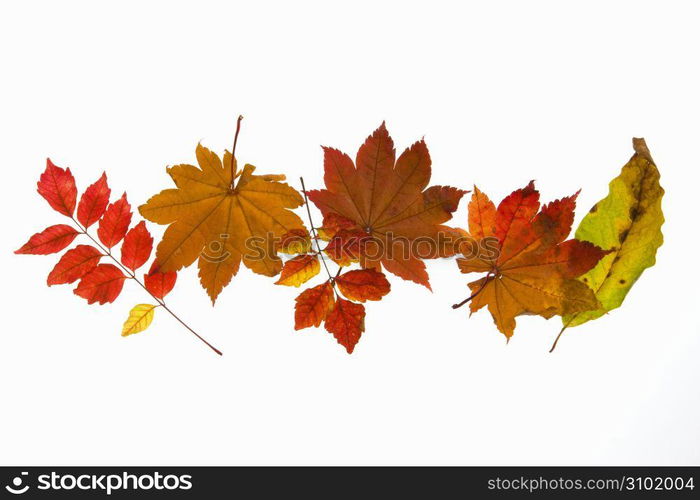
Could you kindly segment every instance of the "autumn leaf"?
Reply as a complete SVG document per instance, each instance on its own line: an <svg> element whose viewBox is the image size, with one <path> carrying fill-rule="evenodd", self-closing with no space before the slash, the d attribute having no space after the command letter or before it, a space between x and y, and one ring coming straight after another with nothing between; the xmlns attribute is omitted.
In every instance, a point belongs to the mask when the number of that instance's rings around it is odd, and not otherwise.
<svg viewBox="0 0 700 500"><path fill-rule="evenodd" d="M607 252L590 243L573 240L565 240L571 230L577 194L554 201L540 208L539 195L532 181L528 186L513 192L496 207L482 191L475 187L469 206L469 232L475 243L457 262L462 273L485 272L486 276L469 284L472 294L469 298L453 307L457 308L469 301L471 313L487 306L499 330L508 338L512 336L516 325L515 317L525 314L535 314L546 318L598 308L598 302L591 290L575 278L593 268Z"/></svg>
<svg viewBox="0 0 700 500"><path fill-rule="evenodd" d="M72 283L81 278L94 269L98 264L103 255L97 248L89 245L79 245L64 254L50 273L47 279L47 285L52 285Z"/></svg>
<svg viewBox="0 0 700 500"><path fill-rule="evenodd" d="M183 164L168 168L168 173L176 185L176 189L167 189L156 195L138 209L143 217L156 223L168 225L162 240L157 247L156 260L162 272L177 271L198 261L200 281L213 302L237 272L241 263L256 273L273 276L280 272L282 263L273 246L275 238L280 238L292 231L305 229L298 215L288 210L302 205L302 199L297 191L281 181L285 176L254 175L255 167L247 163L239 173L236 162L230 153L225 152L223 161L214 153L200 144L195 151L199 167ZM257 251L251 253L246 246L247 242L257 242Z"/></svg>
<svg viewBox="0 0 700 500"><path fill-rule="evenodd" d="M364 330L365 309L363 305L354 303L344 299L338 299L333 309L325 320L325 328L334 335L339 344L343 345L346 349L349 355L352 353Z"/></svg>
<svg viewBox="0 0 700 500"><path fill-rule="evenodd" d="M335 149L324 147L325 189L308 191L308 196L321 211L329 227L322 230L322 237L334 232L332 221L353 221L353 227L336 227L337 238L354 239L360 252L358 259L362 267L386 270L402 278L430 287L428 274L421 258L433 258L439 255L438 247L441 233L451 232L442 224L450 219L465 191L455 188L439 186L427 187L431 176L431 161L425 141L420 140L404 151L397 160L393 142L383 123L360 147L354 164L349 156ZM432 246L418 256L414 246L417 241L427 242ZM340 262L343 266L354 259L350 253ZM332 254L342 242L338 240L330 250Z"/></svg>
<svg viewBox="0 0 700 500"><path fill-rule="evenodd" d="M102 304L114 302L121 292L126 277L121 270L112 264L100 264L82 278L74 292L75 294L86 299L89 305L96 302Z"/></svg>
<svg viewBox="0 0 700 500"><path fill-rule="evenodd" d="M39 233L34 234L22 247L15 251L16 254L23 254L46 255L58 252L70 245L79 233L76 229L64 224L60 224L51 226Z"/></svg>
<svg viewBox="0 0 700 500"><path fill-rule="evenodd" d="M44 197L53 209L62 214L68 217L72 217L75 209L77 197L77 189L74 178L69 168L63 169L53 164L51 160L47 158L47 166L37 185L39 194Z"/></svg>
<svg viewBox="0 0 700 500"><path fill-rule="evenodd" d="M101 242L109 249L119 243L125 236L130 225L132 216L131 207L127 200L125 192L120 199L109 205L99 222L97 234Z"/></svg>
<svg viewBox="0 0 700 500"><path fill-rule="evenodd" d="M134 334L141 332L147 329L153 321L154 315L154 311L157 305L147 304L138 304L132 308L126 321L123 326L121 335L125 337Z"/></svg>
<svg viewBox="0 0 700 500"><path fill-rule="evenodd" d="M359 302L364 302L367 300L378 301L390 292L390 284L383 274L373 269L364 269L362 270L352 270L340 275L334 280L339 289L344 296L351 300Z"/></svg>
<svg viewBox="0 0 700 500"><path fill-rule="evenodd" d="M299 330L305 328L313 326L318 327L326 318L333 308L335 303L334 291L330 282L326 282L322 284L306 290L299 295L296 299L295 312L295 330Z"/></svg>
<svg viewBox="0 0 700 500"><path fill-rule="evenodd" d="M320 263L318 257L312 254L306 254L297 256L284 263L279 279L275 284L298 287L318 274L320 270Z"/></svg>
<svg viewBox="0 0 700 500"><path fill-rule="evenodd" d="M307 230L304 228L302 229L294 229L282 236L279 246L278 251L279 252L287 254L302 254L310 252L312 247L311 242L311 238Z"/></svg>
<svg viewBox="0 0 700 500"><path fill-rule="evenodd" d="M360 260L368 251L368 246L376 244L373 238L363 230L357 229L340 229L333 236L324 251L335 263L342 267L351 265L351 264L360 262Z"/></svg>
<svg viewBox="0 0 700 500"><path fill-rule="evenodd" d="M329 241L342 229L348 230L359 227L355 222L347 218L333 212L325 214L323 221L323 226L317 229L319 236L319 238L325 241Z"/></svg>
<svg viewBox="0 0 700 500"><path fill-rule="evenodd" d="M599 302L599 306L591 310L565 315L562 319L565 328L577 326L599 317L620 306L633 285L645 270L655 264L657 250L663 243L662 227L664 220L661 204L664 191L660 184L660 174L643 139L633 139L633 145L635 153L616 178L610 182L608 196L596 203L582 221L575 233L576 240L589 243L608 249L609 253L593 268L577 279L592 289Z"/></svg>
<svg viewBox="0 0 700 500"><path fill-rule="evenodd" d="M147 290L155 297L162 300L175 286L177 279L177 273L173 271L167 272L159 272L154 260L154 263L148 273L144 277L144 283Z"/></svg>
<svg viewBox="0 0 700 500"><path fill-rule="evenodd" d="M153 239L146 227L145 222L141 221L126 233L121 249L121 263L132 271L132 272L139 268L147 262L151 253L153 245Z"/></svg>
<svg viewBox="0 0 700 500"><path fill-rule="evenodd" d="M86 229L99 220L105 212L108 204L111 191L108 186L106 174L104 172L100 178L86 189L82 196L78 204L77 215L78 222Z"/></svg>

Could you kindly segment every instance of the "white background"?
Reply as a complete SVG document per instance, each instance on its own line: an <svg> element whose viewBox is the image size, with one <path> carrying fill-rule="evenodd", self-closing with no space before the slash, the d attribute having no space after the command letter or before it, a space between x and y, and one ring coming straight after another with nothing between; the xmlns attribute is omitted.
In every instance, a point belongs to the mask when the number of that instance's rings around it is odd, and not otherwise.
<svg viewBox="0 0 700 500"><path fill-rule="evenodd" d="M2 249L2 328L0 332L0 463L15 464L694 464L700 463L699 322L697 202L699 93L697 11L692 2L585 2L576 7L562 2L374 2L118 3L4 2L0 16L0 104ZM220 152L230 147L237 114L245 115L237 156L266 173L285 173L294 185L302 174L310 187L321 187L323 143L354 154L363 140L385 119L399 151L425 135L433 160L433 183L469 187L475 183L497 200L535 178L545 201L582 189L577 222L592 204L607 194L607 184L632 154L631 137L644 136L662 172L665 241L655 266L643 275L620 310L566 333L556 353L547 353L561 323L536 317L521 318L509 346L485 311L468 319L466 310L453 311L449 305L467 296L466 279L451 261L429 263L434 293L394 278L392 294L368 307L367 330L351 357L323 330L293 331L293 299L298 292L243 269L212 308L192 269L183 272L169 304L226 353L217 358L161 310L148 332L125 339L118 334L129 308L148 298L132 283L114 305L89 306L66 286L47 288L44 280L57 258L12 254L32 233L63 220L34 191L47 156L72 169L82 189L106 170L115 196L125 189L134 205L170 184L165 165L192 161L198 140ZM455 225L466 225L466 203L456 212Z"/></svg>

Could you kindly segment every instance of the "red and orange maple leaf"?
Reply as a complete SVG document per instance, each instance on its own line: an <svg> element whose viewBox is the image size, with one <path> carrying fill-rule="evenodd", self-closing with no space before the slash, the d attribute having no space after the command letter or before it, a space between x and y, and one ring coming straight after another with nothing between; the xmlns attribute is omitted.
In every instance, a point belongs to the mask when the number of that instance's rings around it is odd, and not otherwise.
<svg viewBox="0 0 700 500"><path fill-rule="evenodd" d="M357 260L363 268L384 269L404 279L416 282L430 288L429 278L423 259L444 255L444 242L454 234L454 230L442 225L450 219L465 191L447 186L428 186L431 175L431 159L425 141L420 139L397 158L393 142L383 122L359 149L354 163L348 155L328 147L324 148L324 172L325 189L308 191L308 197L320 210L324 217L324 234L333 233L328 253L343 266Z"/></svg>
<svg viewBox="0 0 700 500"><path fill-rule="evenodd" d="M454 308L470 302L471 313L487 306L499 330L508 338L512 336L516 325L515 317L525 314L539 315L546 318L593 309L599 305L592 290L575 278L591 269L607 252L592 244L576 240L565 240L570 232L578 193L544 205L540 211L539 194L532 181L525 188L516 190L502 201L497 208L482 191L475 187L469 206L469 233L473 240L462 245L463 258L456 260L462 273L480 272L487 273L484 277L468 284L473 294Z"/></svg>

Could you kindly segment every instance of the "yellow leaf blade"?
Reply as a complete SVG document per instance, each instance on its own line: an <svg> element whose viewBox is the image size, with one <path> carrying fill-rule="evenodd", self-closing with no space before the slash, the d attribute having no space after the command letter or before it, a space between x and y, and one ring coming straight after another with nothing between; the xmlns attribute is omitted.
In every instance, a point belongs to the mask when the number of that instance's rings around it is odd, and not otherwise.
<svg viewBox="0 0 700 500"><path fill-rule="evenodd" d="M298 287L308 281L320 272L320 263L318 257L312 254L306 254L295 257L284 264L281 272L280 279L275 284Z"/></svg>
<svg viewBox="0 0 700 500"><path fill-rule="evenodd" d="M121 335L124 337L141 332L147 329L153 320L154 315L154 311L157 305L147 304L138 304L132 308L126 321L123 326Z"/></svg>

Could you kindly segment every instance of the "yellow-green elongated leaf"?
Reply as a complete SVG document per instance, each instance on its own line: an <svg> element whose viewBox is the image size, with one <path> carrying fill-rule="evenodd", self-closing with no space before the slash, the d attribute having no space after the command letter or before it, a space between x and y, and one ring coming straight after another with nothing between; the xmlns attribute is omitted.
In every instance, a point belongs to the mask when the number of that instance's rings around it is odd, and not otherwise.
<svg viewBox="0 0 700 500"><path fill-rule="evenodd" d="M574 235L577 240L590 242L604 249L612 249L592 270L578 278L594 290L601 305L598 309L563 317L563 324L568 327L576 326L597 318L620 306L633 285L645 269L655 264L657 250L663 243L661 227L664 222L661 204L664 191L659 182L659 172L643 139L632 139L635 153L616 178L610 182L608 196L594 205L582 221Z"/></svg>
<svg viewBox="0 0 700 500"><path fill-rule="evenodd" d="M144 304L138 304L132 308L127 319L123 325L122 336L127 336L144 331L146 329L150 326L154 316L154 310L158 305Z"/></svg>

